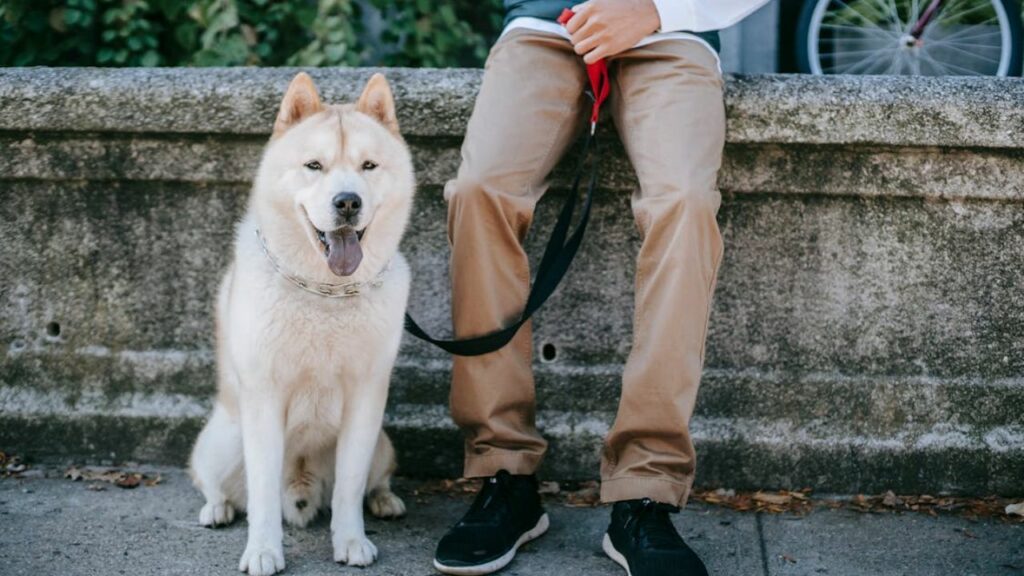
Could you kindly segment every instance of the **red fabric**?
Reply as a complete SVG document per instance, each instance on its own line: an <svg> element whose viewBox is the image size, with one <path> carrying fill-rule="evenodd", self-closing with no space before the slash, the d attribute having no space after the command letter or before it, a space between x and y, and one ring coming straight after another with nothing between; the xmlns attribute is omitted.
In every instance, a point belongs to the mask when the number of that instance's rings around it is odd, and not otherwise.
<svg viewBox="0 0 1024 576"><path fill-rule="evenodd" d="M601 105L607 98L610 92L610 87L609 74L606 60L602 59L594 63L586 65L586 69L594 99L591 120L592 125L598 121ZM564 26L574 15L574 12L569 9L564 9L556 21Z"/></svg>

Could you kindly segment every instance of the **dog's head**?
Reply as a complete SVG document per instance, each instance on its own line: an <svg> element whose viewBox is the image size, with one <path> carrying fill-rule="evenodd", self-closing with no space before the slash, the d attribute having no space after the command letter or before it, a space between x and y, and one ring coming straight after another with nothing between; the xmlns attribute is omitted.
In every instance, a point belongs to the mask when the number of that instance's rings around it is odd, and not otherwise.
<svg viewBox="0 0 1024 576"><path fill-rule="evenodd" d="M281 103L273 134L260 166L254 198L258 211L270 210L274 219L289 218L291 227L282 234L294 238L297 231L303 233L310 249L335 276L352 276L364 260L364 254L385 261L395 251L408 218L414 186L410 154L399 133L392 92L383 75L376 74L368 81L357 103L343 106L323 105L311 78L300 72L292 81Z"/></svg>

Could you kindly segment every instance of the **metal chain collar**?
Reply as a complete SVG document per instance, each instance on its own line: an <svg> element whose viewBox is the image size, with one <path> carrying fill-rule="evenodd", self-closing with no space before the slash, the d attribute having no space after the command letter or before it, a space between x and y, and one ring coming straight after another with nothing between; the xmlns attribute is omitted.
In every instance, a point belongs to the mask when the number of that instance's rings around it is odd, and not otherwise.
<svg viewBox="0 0 1024 576"><path fill-rule="evenodd" d="M383 277L389 271L391 264L390 259L375 277L367 281L343 283L327 283L310 280L294 274L284 269L270 251L258 226L255 233L259 241L260 246L264 254L275 270L283 277L298 287L308 292L321 296L331 298L350 297L360 295L365 288L379 288L383 283Z"/></svg>

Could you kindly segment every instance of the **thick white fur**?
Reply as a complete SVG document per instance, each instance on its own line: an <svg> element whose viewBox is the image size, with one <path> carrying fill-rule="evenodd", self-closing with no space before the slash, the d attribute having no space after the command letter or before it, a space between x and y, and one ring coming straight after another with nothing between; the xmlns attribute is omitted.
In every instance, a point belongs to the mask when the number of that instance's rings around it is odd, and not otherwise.
<svg viewBox="0 0 1024 576"><path fill-rule="evenodd" d="M238 511L248 511L248 542L238 568L252 575L269 575L283 569L282 519L301 527L329 505L335 561L359 566L371 565L378 552L364 531L363 506L379 517L404 515L404 503L390 490L389 480L395 466L394 452L382 425L390 375L399 346L410 281L409 267L397 249L410 212L414 189L411 157L397 130L390 88L379 74L369 82L358 105L323 106L309 77L301 73L291 84L260 166L246 214L238 226L233 262L224 277L217 302L218 395L211 418L197 440L190 461L194 483L207 500L198 517L203 526L230 524ZM339 278L330 271L312 226L332 230L337 213L330 199L340 191L356 191L364 201L358 228L365 226L362 262L352 276ZM259 226L269 247L285 268L306 278L332 283L372 279L390 262L381 286L348 298L327 298L303 291L277 273L261 251L254 229ZM303 165L315 158L324 169L311 170ZM367 159L380 165L366 171Z"/></svg>

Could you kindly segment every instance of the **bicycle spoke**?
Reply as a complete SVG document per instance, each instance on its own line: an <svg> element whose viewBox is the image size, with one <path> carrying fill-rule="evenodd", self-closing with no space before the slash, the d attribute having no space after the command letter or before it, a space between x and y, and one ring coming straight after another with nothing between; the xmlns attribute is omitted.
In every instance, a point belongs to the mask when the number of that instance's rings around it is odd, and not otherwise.
<svg viewBox="0 0 1024 576"><path fill-rule="evenodd" d="M963 75L972 75L970 76L979 75L983 75L982 73L975 70L972 70L952 63L947 61L947 62L942 63L942 66L948 69L957 69L966 72L966 74L960 74Z"/></svg>
<svg viewBox="0 0 1024 576"><path fill-rule="evenodd" d="M942 64L930 56L926 51L922 51L921 54L923 60L927 61L932 68L936 75L949 75L949 70L945 68Z"/></svg>
<svg viewBox="0 0 1024 576"><path fill-rule="evenodd" d="M865 15L859 11L853 8L848 4L842 0L832 0L836 3L842 6L847 10L859 16L866 23L870 26L877 29L882 30L886 30L870 19Z"/></svg>
<svg viewBox="0 0 1024 576"><path fill-rule="evenodd" d="M823 70L836 70L835 73L842 74L851 74L852 70L866 62L870 62L875 60L875 56L868 56L852 64L848 64L844 63L840 64L834 64L827 67L823 67Z"/></svg>
<svg viewBox="0 0 1024 576"><path fill-rule="evenodd" d="M847 65L846 68L839 72L842 74L851 74L858 73L860 72L855 72L863 67L865 63L869 69L870 66L878 61L878 57L877 52L873 54L865 57L852 64ZM838 68L834 66L830 68Z"/></svg>
<svg viewBox="0 0 1024 576"><path fill-rule="evenodd" d="M928 70L927 75L936 76L943 76L950 75L948 70L946 70L937 63L933 61L932 62L922 61L928 63Z"/></svg>
<svg viewBox="0 0 1024 576"><path fill-rule="evenodd" d="M888 0L888 3L891 9L892 19L893 17L896 32L902 31L904 25L900 16L898 7L895 0Z"/></svg>
<svg viewBox="0 0 1024 576"><path fill-rule="evenodd" d="M920 10L919 0L912 0L911 8L910 13L908 16L907 24L903 32L908 34L921 15Z"/></svg>
<svg viewBox="0 0 1024 576"><path fill-rule="evenodd" d="M898 52L894 53L890 63L884 74L888 75L895 74L899 74L902 67L902 55Z"/></svg>
<svg viewBox="0 0 1024 576"><path fill-rule="evenodd" d="M994 36L1002 36L1002 32L998 30L990 32L979 32L972 34L968 34L972 29L958 32L946 36L942 36L932 41L937 41L946 42L956 40L972 40L985 37Z"/></svg>
<svg viewBox="0 0 1024 576"><path fill-rule="evenodd" d="M848 55L855 56L871 54L878 55L896 53L898 53L898 50L888 50L880 49L878 50L843 50L835 52L822 52L822 54L829 55L837 55L835 54L846 56Z"/></svg>
<svg viewBox="0 0 1024 576"><path fill-rule="evenodd" d="M970 43L956 42L956 46L967 48L987 49L990 50L1001 51L1001 44L978 44ZM947 45L948 43L940 41L929 42L930 47Z"/></svg>
<svg viewBox="0 0 1024 576"><path fill-rule="evenodd" d="M898 19L898 14L894 15L895 8L892 4L893 0L870 0L879 7L883 14L887 16L887 20L894 26L890 26L890 30L897 31L901 28L901 24Z"/></svg>
<svg viewBox="0 0 1024 576"><path fill-rule="evenodd" d="M821 24L821 28L856 31L859 32L869 33L886 37L887 38L893 38L897 36L893 32L878 28L865 28L860 26L852 25L824 24Z"/></svg>
<svg viewBox="0 0 1024 576"><path fill-rule="evenodd" d="M985 60L989 62L993 62L998 65L1001 61L1001 58L986 58L974 52L964 49L963 49L956 45L952 44L940 48L947 49L952 49L970 57L982 60ZM933 44L932 48L936 47Z"/></svg>
<svg viewBox="0 0 1024 576"><path fill-rule="evenodd" d="M952 14L941 12L938 14L938 18L934 23L944 22L961 18L966 15L971 14L981 9L991 8L991 5L987 2L971 7L958 13Z"/></svg>

